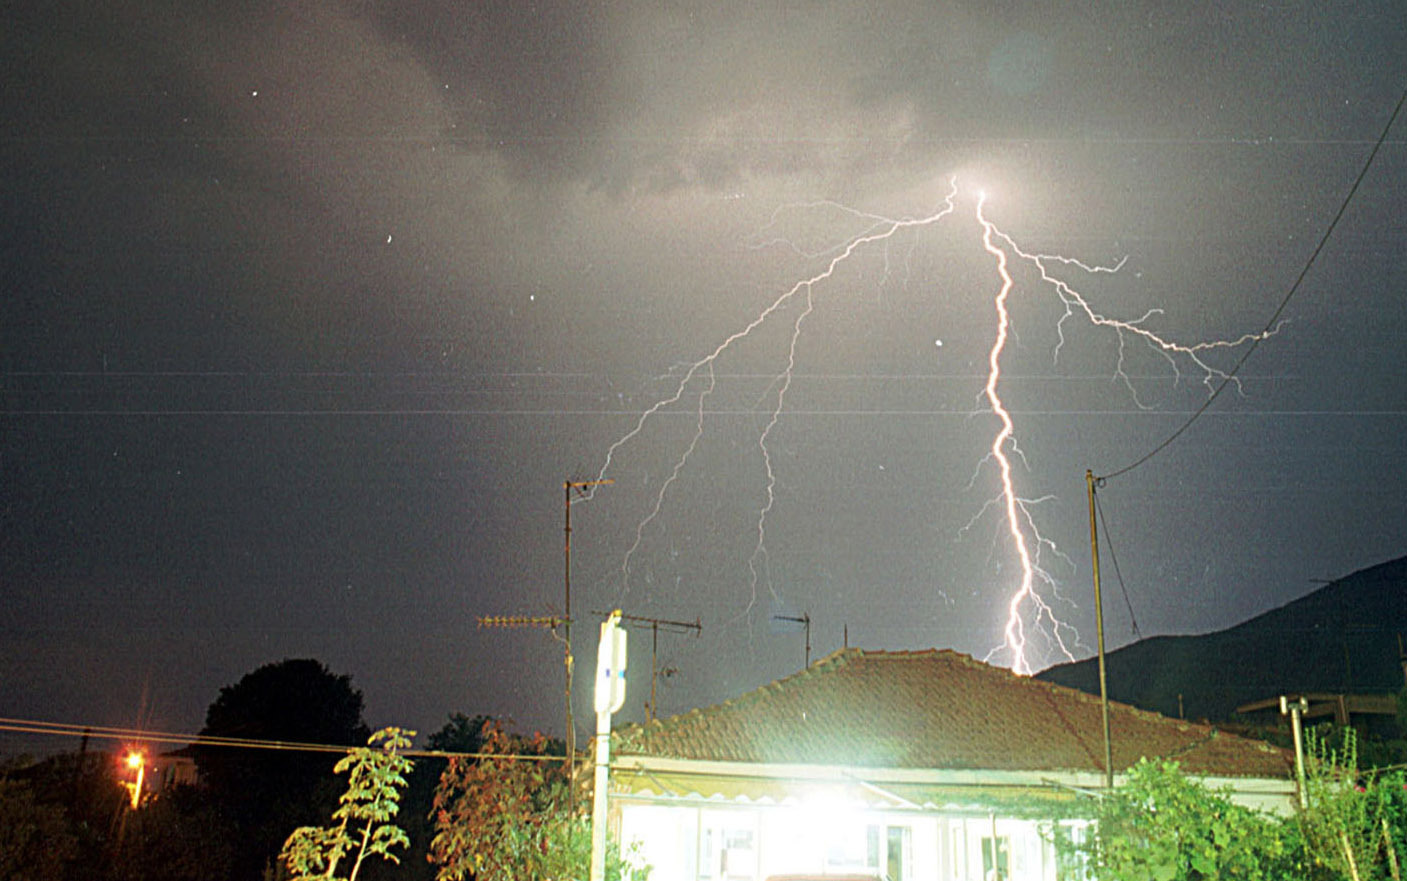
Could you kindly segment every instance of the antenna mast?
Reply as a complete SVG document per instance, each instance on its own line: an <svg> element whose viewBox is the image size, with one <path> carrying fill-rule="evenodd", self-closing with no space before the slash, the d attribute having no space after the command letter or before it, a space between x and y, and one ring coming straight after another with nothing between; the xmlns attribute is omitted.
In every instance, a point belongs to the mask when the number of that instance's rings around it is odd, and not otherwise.
<svg viewBox="0 0 1407 881"><path fill-rule="evenodd" d="M811 619L808 612L799 617L792 616L776 615L772 616L773 620L780 620L804 624L805 636L805 663L803 669L809 668L810 664L811 644Z"/></svg>

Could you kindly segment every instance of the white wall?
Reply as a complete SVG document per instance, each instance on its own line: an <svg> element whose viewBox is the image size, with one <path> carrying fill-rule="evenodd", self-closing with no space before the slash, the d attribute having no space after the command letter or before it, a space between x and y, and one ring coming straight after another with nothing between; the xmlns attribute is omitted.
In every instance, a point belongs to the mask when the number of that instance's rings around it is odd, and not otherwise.
<svg viewBox="0 0 1407 881"><path fill-rule="evenodd" d="M621 841L627 848L634 841L643 860L652 866L651 881L761 881L775 874L903 871L894 881L988 881L983 876L983 840L993 837L992 818L952 817L917 811L877 811L838 804L748 804L721 802L663 804L621 801ZM995 820L996 837L1004 842L1009 873L1005 881L1057 881L1055 854L1043 822L999 818Z"/></svg>

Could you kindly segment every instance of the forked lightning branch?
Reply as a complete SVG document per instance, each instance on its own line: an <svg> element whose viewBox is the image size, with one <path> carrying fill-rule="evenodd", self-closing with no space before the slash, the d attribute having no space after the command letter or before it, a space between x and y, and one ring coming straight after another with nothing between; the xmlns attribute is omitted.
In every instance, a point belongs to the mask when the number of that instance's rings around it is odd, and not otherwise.
<svg viewBox="0 0 1407 881"><path fill-rule="evenodd" d="M1132 346L1146 346L1167 362L1175 379L1191 372L1211 391L1228 374L1214 363L1214 352L1237 349L1274 334L1276 329L1221 339L1184 342L1162 335L1149 324L1162 310L1151 310L1136 318L1120 318L1103 313L1067 278L1117 272L1123 262L1112 266L1091 265L1070 257L1027 250L987 217L985 194L965 194L991 266L991 285L979 295L989 300L990 340L980 401L992 420L990 442L981 467L995 468L999 494L983 508L1000 512L1005 550L1017 565L1009 583L996 585L990 604L1003 636L987 655L987 660L1005 664L1019 674L1031 674L1047 658L1033 659L1032 636L1039 630L1044 651L1074 661L1075 629L1058 617L1051 599L1057 581L1041 564L1041 551L1055 548L1041 534L1029 503L1022 495L1014 459L1020 457L1020 428L1003 399L1003 365L1011 339L1011 297L1018 292L1012 267L1022 263L1035 273L1037 287L1059 302L1057 358L1068 326L1073 321L1117 337L1117 357L1111 369L1137 407L1143 407L1125 365ZM827 202L798 207L802 210L839 210L858 223L859 231L819 247L802 245L780 237L765 242L815 262L815 268L780 290L772 301L696 360L677 369L670 391L638 414L630 428L608 447L597 479L606 480L627 461L649 425L667 413L689 412L691 429L669 457L673 463L638 521L620 566L621 591L628 592L647 531L661 516L665 504L708 430L709 401L718 389L716 369L720 359L769 324L781 324L783 342L775 354L776 369L758 406L763 413L749 453L762 464L762 499L749 519L748 615L764 589L780 604L768 570L768 528L779 492L773 454L774 431L787 410L800 345L821 291L847 263L875 248L887 253L898 235L940 225L959 212L961 189L953 178L941 203L921 217L890 218Z"/></svg>

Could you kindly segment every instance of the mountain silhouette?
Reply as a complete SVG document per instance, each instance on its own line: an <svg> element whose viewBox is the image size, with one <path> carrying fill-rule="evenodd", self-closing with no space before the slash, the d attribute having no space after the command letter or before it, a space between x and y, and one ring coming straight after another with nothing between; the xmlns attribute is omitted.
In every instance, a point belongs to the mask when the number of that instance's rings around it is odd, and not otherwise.
<svg viewBox="0 0 1407 881"><path fill-rule="evenodd" d="M1175 717L1179 716L1179 694L1184 718L1226 722L1240 704L1297 692L1369 693L1398 692L1405 685L1398 640L1407 634L1407 556L1355 572L1298 599L1225 630L1199 635L1150 637L1106 654L1109 699ZM1036 678L1099 694L1097 658L1046 668Z"/></svg>

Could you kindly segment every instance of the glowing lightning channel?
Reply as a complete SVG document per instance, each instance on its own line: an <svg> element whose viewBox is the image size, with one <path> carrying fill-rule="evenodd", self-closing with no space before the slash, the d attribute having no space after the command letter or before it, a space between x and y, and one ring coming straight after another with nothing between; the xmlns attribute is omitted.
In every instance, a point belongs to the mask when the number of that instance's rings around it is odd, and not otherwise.
<svg viewBox="0 0 1407 881"><path fill-rule="evenodd" d="M786 307L800 295L805 301L792 326L785 362L773 383L776 389L766 425L758 437L758 447L765 471L765 499L756 519L756 543L748 561L751 597L743 616L748 615L756 604L759 582L764 582L775 600L779 600L766 572L766 523L775 503L776 477L768 441L783 412L796 361L796 352L805 319L814 311L814 288L835 273L856 251L869 244L889 240L902 230L935 224L954 211L957 185L954 178L940 207L934 213L918 218L891 219L844 209L870 222L866 229L832 250L823 270L792 285L744 327L724 339L710 353L687 366L672 393L644 410L631 429L609 447L597 479L604 480L618 451L640 434L653 417L680 402L702 372L708 375L707 386L697 395L696 430L692 439L676 461L670 476L661 486L651 511L636 530L636 536L622 563L623 591L628 592L632 560L638 551L648 524L658 517L668 491L696 447L704 425L704 401L716 388L713 367L724 353Z"/></svg>
<svg viewBox="0 0 1407 881"><path fill-rule="evenodd" d="M982 242L984 249L995 257L1001 285L994 302L997 314L997 333L988 358L989 371L984 391L987 401L1002 424L991 445L991 456L998 462L1006 521L1021 567L1021 582L1007 604L1008 614L1004 632L1004 642L1011 654L1014 672L1028 676L1032 670L1025 652L1025 635L1021 612L1022 604L1035 596L1034 588L1035 568L1021 523L1019 504L1013 484L1011 463L1006 451L1007 444L1014 444L1015 426L997 391L1001 375L1000 359L1008 336L1010 320L1006 302L1015 283L1008 270L1006 253L993 243L994 229L981 211L986 199L983 193L977 202L977 217L983 228Z"/></svg>
<svg viewBox="0 0 1407 881"><path fill-rule="evenodd" d="M1182 357L1201 372L1203 384L1210 394L1227 374L1204 359L1209 351L1232 349L1276 335L1284 323L1262 333L1247 333L1233 339L1185 344L1167 339L1145 327L1146 321L1164 310L1153 308L1136 320L1116 320L1096 311L1076 289L1051 274L1050 264L1070 265L1088 274L1117 272L1124 264L1123 258L1113 266L1092 266L1070 257L1027 252L984 216L985 193L977 198L976 217L983 230L983 248L996 259L1001 286L994 300L998 321L996 338L989 355L989 372L983 394L1002 425L991 446L990 457L998 463L1005 522L1021 565L1022 580L1008 602L1002 644L987 657L1005 649L1015 672L1026 675L1034 671L1028 654L1022 606L1034 606L1036 623L1049 619L1056 648L1070 661L1075 657L1060 635L1062 624L1034 587L1038 577L1054 588L1055 580L1043 571L1027 543L1027 528L1039 546L1049 544L1038 532L1025 502L1016 493L1007 448L1019 455L1012 418L997 392L1001 377L1000 360L1008 337L1009 319L1006 302L1015 284L1008 265L1008 252L1035 267L1042 282L1052 287L1065 309L1056 325L1058 341L1053 353L1057 363L1065 342L1064 327L1069 319L1081 314L1091 326L1113 330L1119 339L1115 373L1139 408L1146 409L1124 367L1129 339L1140 340L1168 361L1177 380L1182 375L1177 358ZM1231 379L1240 390L1239 379Z"/></svg>
<svg viewBox="0 0 1407 881"><path fill-rule="evenodd" d="M985 217L985 194L980 194L975 211L984 250L995 259L1000 286L993 300L997 322L983 395L1000 426L983 461L996 461L1000 480L1000 497L986 503L968 527L993 506L999 507L1022 570L1019 584L1007 600L1003 642L988 654L988 659L1004 651L1014 672L1028 676L1034 669L1028 650L1028 632L1048 623L1048 636L1065 659L1075 658L1061 631L1075 632L1055 612L1037 589L1037 582L1047 585L1058 599L1057 580L1040 566L1042 548L1064 558L1054 543L1040 534L1030 507L1049 498L1025 499L1016 492L1011 455L1022 456L1014 420L1000 396L1001 362L1011 330L1009 299L1016 286L1010 265L1015 259L1030 264L1061 301L1065 311L1056 324L1058 339L1053 354L1057 363L1065 342L1065 324L1080 316L1093 327L1111 330L1118 336L1118 354L1114 376L1123 383L1137 406L1146 409L1125 369L1128 343L1140 340L1170 363L1176 381L1182 379L1179 357L1199 371L1208 390L1229 376L1205 359L1210 351L1231 349L1275 335L1281 327L1232 339L1186 344L1168 340L1146 327L1148 320L1163 311L1155 308L1134 320L1115 319L1098 312L1076 288L1052 274L1052 266L1072 267L1087 274L1118 272L1124 262L1096 267L1066 256L1028 252ZM956 179L952 179L940 209L924 217L896 219L865 213L828 201L801 207L834 207L866 223L864 230L829 248L812 252L779 238L761 244L785 244L802 256L826 260L823 270L792 285L740 330L728 336L709 353L685 367L672 393L643 411L630 430L608 447L597 481L604 482L618 452L640 435L654 418L692 395L695 430L657 492L652 508L639 525L621 566L622 592L629 592L633 561L641 548L647 528L660 516L668 494L698 446L705 429L706 404L717 389L716 363L725 353L799 298L804 301L792 324L785 360L769 387L770 415L756 442L765 473L764 500L757 510L755 547L748 560L751 598L740 618L748 616L757 602L759 583L764 583L778 602L767 567L767 523L776 501L776 480L769 440L784 411L804 322L816 310L815 289L863 246L891 239L902 230L935 224L955 211Z"/></svg>

